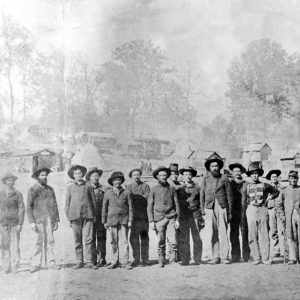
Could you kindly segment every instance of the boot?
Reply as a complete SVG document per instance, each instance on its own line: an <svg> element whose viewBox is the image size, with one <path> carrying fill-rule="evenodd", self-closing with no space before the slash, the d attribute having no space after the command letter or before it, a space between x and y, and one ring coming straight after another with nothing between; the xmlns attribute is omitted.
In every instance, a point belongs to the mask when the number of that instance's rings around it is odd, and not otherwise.
<svg viewBox="0 0 300 300"><path fill-rule="evenodd" d="M158 261L160 267L164 267L165 265L165 257L164 256L160 256L159 254Z"/></svg>
<svg viewBox="0 0 300 300"><path fill-rule="evenodd" d="M173 264L177 262L177 251L173 251L175 250L171 251L170 250L169 257L169 264Z"/></svg>

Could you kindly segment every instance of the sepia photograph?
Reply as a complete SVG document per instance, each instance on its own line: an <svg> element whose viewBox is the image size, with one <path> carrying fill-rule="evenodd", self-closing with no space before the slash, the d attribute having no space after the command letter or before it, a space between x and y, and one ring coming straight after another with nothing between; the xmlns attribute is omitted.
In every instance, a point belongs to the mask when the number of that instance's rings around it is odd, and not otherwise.
<svg viewBox="0 0 300 300"><path fill-rule="evenodd" d="M4 0L0 0L0 300L163 300L168 299L231 300L300 300L300 128L300 0Z"/></svg>

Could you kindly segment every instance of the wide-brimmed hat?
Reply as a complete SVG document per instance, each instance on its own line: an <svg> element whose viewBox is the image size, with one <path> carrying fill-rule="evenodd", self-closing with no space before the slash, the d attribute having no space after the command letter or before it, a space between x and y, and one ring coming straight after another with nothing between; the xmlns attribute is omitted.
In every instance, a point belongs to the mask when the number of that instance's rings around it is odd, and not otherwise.
<svg viewBox="0 0 300 300"><path fill-rule="evenodd" d="M142 171L140 168L136 168L134 169L133 169L130 171L128 176L131 178L132 177L132 173L136 171L140 173L141 176L143 172Z"/></svg>
<svg viewBox="0 0 300 300"><path fill-rule="evenodd" d="M182 176L184 172L191 172L193 178L194 177L197 175L197 170L196 170L190 166L189 167L181 168L179 171L179 172Z"/></svg>
<svg viewBox="0 0 300 300"><path fill-rule="evenodd" d="M99 169L97 168L99 167L93 167L91 168L90 168L86 174L86 180L88 180L89 181L92 174L94 173L98 173L100 178L103 173L103 170Z"/></svg>
<svg viewBox="0 0 300 300"><path fill-rule="evenodd" d="M234 168L239 168L241 171L241 173L245 173L246 171L246 170L242 164L238 163L235 163L231 164L228 166L231 171L233 171Z"/></svg>
<svg viewBox="0 0 300 300"><path fill-rule="evenodd" d="M298 178L296 179L300 178L298 176L298 171L292 170L290 170L288 175L288 179L290 177Z"/></svg>
<svg viewBox="0 0 300 300"><path fill-rule="evenodd" d="M271 170L267 173L266 178L268 180L270 180L272 175L275 174L278 176L282 175L281 174L281 171L277 169L273 169L275 170Z"/></svg>
<svg viewBox="0 0 300 300"><path fill-rule="evenodd" d="M45 171L47 174L48 176L51 171L50 169L46 167L42 167L42 168L37 169L32 175L31 177L35 179L37 179L40 174L40 173Z"/></svg>
<svg viewBox="0 0 300 300"><path fill-rule="evenodd" d="M216 162L218 163L220 169L222 169L224 165L224 163L221 157L215 152L211 154L207 159L204 165L205 165L205 167L209 172L210 165L211 163Z"/></svg>
<svg viewBox="0 0 300 300"><path fill-rule="evenodd" d="M176 163L170 163L169 169L171 170L169 171L177 172L178 174L179 170L179 165Z"/></svg>
<svg viewBox="0 0 300 300"><path fill-rule="evenodd" d="M166 167L162 166L160 167L159 167L153 171L153 176L156 180L157 178L157 176L159 172L164 171L167 173L167 177L170 177L171 173L170 169Z"/></svg>
<svg viewBox="0 0 300 300"><path fill-rule="evenodd" d="M250 176L254 171L258 171L258 175L261 176L263 175L264 171L262 168L260 163L250 163L249 168L248 166L248 171L246 172L247 176Z"/></svg>
<svg viewBox="0 0 300 300"><path fill-rule="evenodd" d="M15 180L19 177L15 176L13 173L7 172L9 173L5 173L2 177L1 179L4 184L6 180L10 178L13 178L11 179Z"/></svg>
<svg viewBox="0 0 300 300"><path fill-rule="evenodd" d="M73 165L75 166L70 166L72 167L68 170L68 174L71 179L74 179L74 171L80 169L83 175L83 178L87 172L87 168L83 166L79 165Z"/></svg>
<svg viewBox="0 0 300 300"><path fill-rule="evenodd" d="M125 178L123 173L119 171L114 171L116 172L113 172L108 180L108 183L111 185L113 185L113 180L116 178L120 178L122 182L121 184L123 184L125 180Z"/></svg>

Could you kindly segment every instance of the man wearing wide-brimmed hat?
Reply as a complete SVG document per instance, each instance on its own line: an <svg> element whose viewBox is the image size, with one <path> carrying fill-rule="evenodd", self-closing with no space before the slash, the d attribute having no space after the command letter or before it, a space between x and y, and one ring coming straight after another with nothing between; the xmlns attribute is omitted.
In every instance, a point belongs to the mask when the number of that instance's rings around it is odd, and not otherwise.
<svg viewBox="0 0 300 300"><path fill-rule="evenodd" d="M279 191L276 191L270 184L259 181L259 177L263 175L264 171L259 162L254 162L249 165L248 171L245 173L250 177L250 181L244 188L242 194L242 206L246 209L246 213L248 226L248 234L249 244L254 265L260 264L262 259L263 264L269 265L273 262L269 258L270 247L269 232L269 226L268 221L269 217L268 212L268 201L274 199L279 196Z"/></svg>
<svg viewBox="0 0 300 300"><path fill-rule="evenodd" d="M169 184L173 186L177 189L181 186L180 182L178 181L179 171L179 167L178 163L170 163L169 169L170 171L170 176L168 180Z"/></svg>
<svg viewBox="0 0 300 300"><path fill-rule="evenodd" d="M203 227L203 222L202 215L200 207L200 187L196 185L192 179L197 175L197 170L191 167L187 167L179 170L179 173L183 176L184 184L177 190L180 209L181 215L179 233L179 242L178 240L179 251L182 261L182 265L188 265L191 259L190 246L190 234L192 235L193 243L193 259L195 264L200 264L202 255L202 241L200 235L200 231Z"/></svg>
<svg viewBox="0 0 300 300"><path fill-rule="evenodd" d="M130 242L132 247L133 255L134 260L131 265L136 267L140 262L140 257L142 260L142 265L149 265L149 225L147 213L147 200L149 196L150 190L149 185L145 182L141 181L142 169L136 168L129 172L129 176L132 180L132 183L127 186L127 190L129 191L132 201L133 208L134 214L130 236Z"/></svg>
<svg viewBox="0 0 300 300"><path fill-rule="evenodd" d="M231 181L233 193L232 218L230 225L231 256L233 262L246 261L250 260L250 251L248 239L248 228L246 216L246 212L242 208L242 192L244 187L246 183L242 176L247 170L239 163L234 163L229 165L229 169L232 174L232 179ZM240 235L241 230L242 244L242 258L241 258Z"/></svg>
<svg viewBox="0 0 300 300"><path fill-rule="evenodd" d="M89 183L93 189L94 195L95 216L96 220L93 227L93 241L92 252L93 258L94 268L101 267L106 265L106 230L102 221L102 210L104 194L108 188L100 183L99 180L104 171L96 167L91 167L88 171L86 175L86 179Z"/></svg>
<svg viewBox="0 0 300 300"><path fill-rule="evenodd" d="M165 254L166 242L167 240L170 251L169 259L170 263L174 263L176 261L177 251L177 244L176 231L179 227L180 211L177 194L175 187L170 185L167 180L171 174L169 168L164 167L160 167L153 171L153 177L158 180L158 184L151 188L148 200L147 212L150 225L152 230L156 231L158 238L158 260L161 267L164 267L165 263Z"/></svg>
<svg viewBox="0 0 300 300"><path fill-rule="evenodd" d="M276 199L273 199L268 201L269 224L270 228L269 234L270 238L270 245L271 253L272 257L284 256L284 227L276 211L275 205ZM277 169L272 169L274 170L270 170L266 176L266 179L269 180L274 189L278 190L279 192L284 188L279 181L279 176L281 175L281 171Z"/></svg>
<svg viewBox="0 0 300 300"><path fill-rule="evenodd" d="M110 236L112 251L112 259L110 269L114 269L120 266L127 269L132 269L129 263L128 229L132 228L133 214L132 200L129 191L121 186L125 180L124 173L117 171L112 173L108 181L108 182L112 188L106 191L103 199L102 220L106 229L108 229Z"/></svg>
<svg viewBox="0 0 300 300"><path fill-rule="evenodd" d="M73 233L75 245L75 251L77 264L72 268L76 270L84 267L84 260L87 268L93 268L92 248L93 246L93 229L95 218L94 196L94 192L92 188L83 178L86 174L87 170L84 166L74 165L68 171L68 175L73 181L71 184L67 185L65 207L66 216L70 223ZM83 255L83 239L85 244L85 252Z"/></svg>
<svg viewBox="0 0 300 300"><path fill-rule="evenodd" d="M4 252L2 252L2 261L4 269L4 273L17 272L18 270L20 259L20 247L19 249L20 233L24 222L24 218L25 208L22 194L13 187L17 178L14 174L10 173L6 173L1 179L4 185L4 189L0 191L0 250Z"/></svg>
<svg viewBox="0 0 300 300"><path fill-rule="evenodd" d="M55 193L53 188L47 184L47 178L50 172L49 168L44 167L36 170L31 177L37 180L36 184L29 188L27 198L27 213L29 224L35 235L35 244L34 253L32 259L32 267L29 271L33 273L41 269L43 254L48 268L56 270L60 267L56 265L54 251L54 238L53 231L58 230L59 214Z"/></svg>
<svg viewBox="0 0 300 300"><path fill-rule="evenodd" d="M209 156L204 164L208 174L203 178L200 195L201 210L206 222L205 223L209 228L212 256L212 260L208 263L213 264L218 264L221 262L225 264L231 263L228 259L229 251L229 243L227 231L228 229L228 224L231 220L232 212L232 205L233 197L231 184L226 176L220 173L220 171L223 167L224 164L222 158L215 152Z"/></svg>
<svg viewBox="0 0 300 300"><path fill-rule="evenodd" d="M291 170L288 175L289 182L289 186L284 189L282 189L280 195L276 201L276 209L281 220L285 224L286 228L285 230L288 242L289 254L289 260L288 264L292 265L297 263L300 259L299 255L300 251L300 187L298 183L299 176L297 171Z"/></svg>

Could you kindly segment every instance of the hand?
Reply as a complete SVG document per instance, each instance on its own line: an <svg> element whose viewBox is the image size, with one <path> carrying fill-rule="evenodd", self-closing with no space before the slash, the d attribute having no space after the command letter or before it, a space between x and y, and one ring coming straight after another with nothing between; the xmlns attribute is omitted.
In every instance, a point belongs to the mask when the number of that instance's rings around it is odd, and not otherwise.
<svg viewBox="0 0 300 300"><path fill-rule="evenodd" d="M156 227L155 222L150 222L150 228L155 231L156 231Z"/></svg>
<svg viewBox="0 0 300 300"><path fill-rule="evenodd" d="M109 227L107 223L104 224L105 229L108 229Z"/></svg>
<svg viewBox="0 0 300 300"><path fill-rule="evenodd" d="M19 224L17 229L20 233L22 230L22 226L23 225Z"/></svg>
<svg viewBox="0 0 300 300"><path fill-rule="evenodd" d="M228 215L228 222L229 224L232 220L232 214L230 212Z"/></svg>
<svg viewBox="0 0 300 300"><path fill-rule="evenodd" d="M58 228L58 222L54 222L52 225L52 231L56 231Z"/></svg>
<svg viewBox="0 0 300 300"><path fill-rule="evenodd" d="M31 231L32 230L36 232L38 232L38 229L36 224L34 223L30 224Z"/></svg>
<svg viewBox="0 0 300 300"><path fill-rule="evenodd" d="M130 220L128 223L128 228L131 228L132 226L132 222Z"/></svg>
<svg viewBox="0 0 300 300"><path fill-rule="evenodd" d="M180 224L178 220L176 220L175 223L175 229L178 229Z"/></svg>

